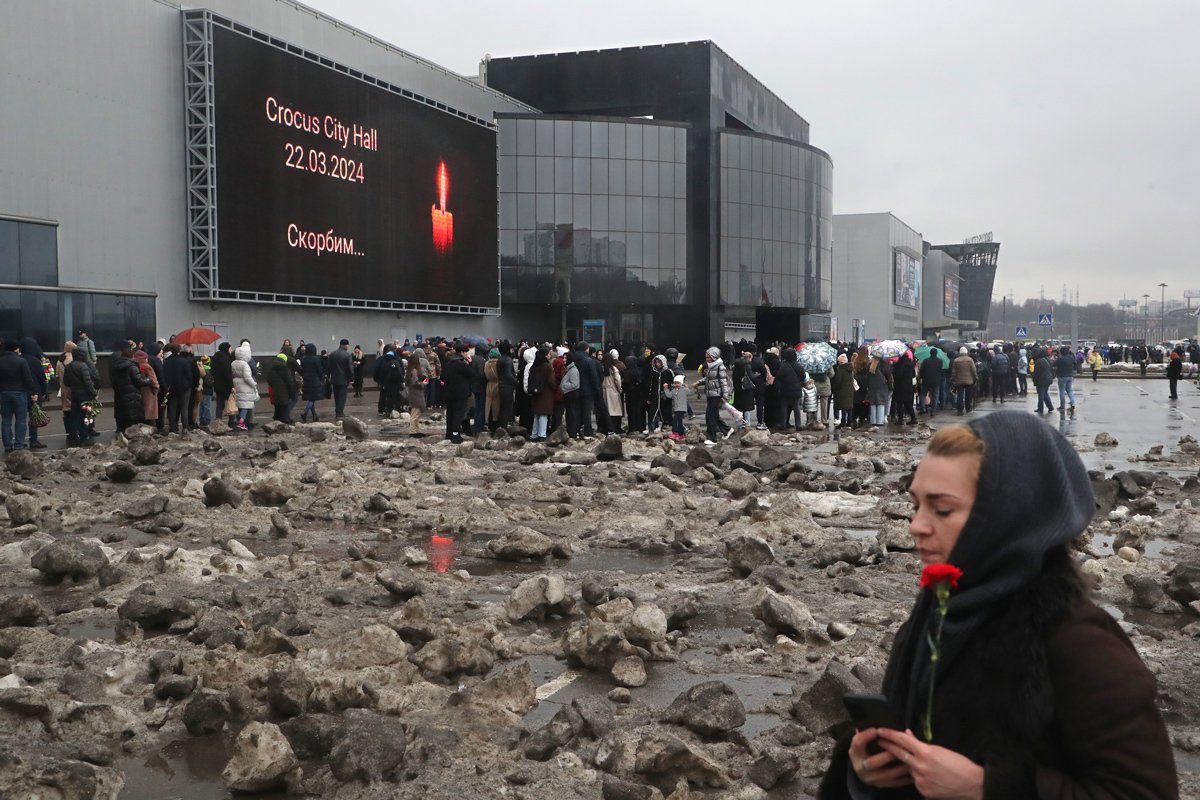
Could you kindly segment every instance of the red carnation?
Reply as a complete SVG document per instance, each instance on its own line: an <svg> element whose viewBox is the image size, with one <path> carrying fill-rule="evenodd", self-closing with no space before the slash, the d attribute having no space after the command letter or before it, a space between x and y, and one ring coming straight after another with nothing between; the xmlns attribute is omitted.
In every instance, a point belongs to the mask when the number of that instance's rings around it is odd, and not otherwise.
<svg viewBox="0 0 1200 800"><path fill-rule="evenodd" d="M933 612L937 615L936 634L929 637L931 668L929 691L925 713L922 720L922 733L926 743L933 740L932 719L934 689L940 652L940 643L951 590L957 588L959 579L963 574L962 570L949 563L928 565L923 569L920 579L920 586L930 588L934 591L937 602L937 609Z"/></svg>
<svg viewBox="0 0 1200 800"><path fill-rule="evenodd" d="M949 583L950 589L957 589L958 581L963 575L962 570L951 564L933 564L925 567L920 578L920 587L935 587L943 583Z"/></svg>

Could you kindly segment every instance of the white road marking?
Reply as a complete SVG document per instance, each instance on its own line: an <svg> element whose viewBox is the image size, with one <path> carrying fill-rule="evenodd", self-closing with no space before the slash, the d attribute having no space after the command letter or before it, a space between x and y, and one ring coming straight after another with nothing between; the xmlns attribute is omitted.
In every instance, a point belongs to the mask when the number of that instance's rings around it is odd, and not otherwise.
<svg viewBox="0 0 1200 800"><path fill-rule="evenodd" d="M1177 413L1186 420L1194 424L1198 422L1181 409L1177 407L1168 405L1160 401L1154 400L1155 404L1169 411L1173 411ZM1135 387L1141 392L1143 396L1150 397L1150 393L1139 385ZM1124 380L1128 383L1128 378Z"/></svg>
<svg viewBox="0 0 1200 800"><path fill-rule="evenodd" d="M544 700L552 696L569 685L580 677L582 673L572 670L568 670L550 681L537 688L535 692L536 698L540 701Z"/></svg>

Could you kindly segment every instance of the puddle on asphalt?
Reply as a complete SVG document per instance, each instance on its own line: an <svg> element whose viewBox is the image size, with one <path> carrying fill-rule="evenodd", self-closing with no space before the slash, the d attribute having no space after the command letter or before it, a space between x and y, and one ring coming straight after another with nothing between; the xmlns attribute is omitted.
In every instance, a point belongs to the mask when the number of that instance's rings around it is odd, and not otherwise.
<svg viewBox="0 0 1200 800"><path fill-rule="evenodd" d="M1129 626L1155 629L1161 631L1178 631L1194 620L1193 616L1185 613L1171 614L1160 614L1148 609L1130 607L1107 603L1099 603L1099 606L1120 623L1127 631Z"/></svg>
<svg viewBox="0 0 1200 800"><path fill-rule="evenodd" d="M1146 543L1143 552L1143 557L1154 558L1169 557L1179 542L1163 538L1150 538ZM1115 552L1112 546L1115 538L1112 534L1094 533L1091 539L1092 546L1102 557L1114 556Z"/></svg>
<svg viewBox="0 0 1200 800"><path fill-rule="evenodd" d="M223 785L220 775L228 760L228 741L220 735L175 740L149 756L125 759L114 765L125 772L126 784L118 800L228 800L236 796ZM254 797L263 800L278 800L287 796L285 791L255 792Z"/></svg>
<svg viewBox="0 0 1200 800"><path fill-rule="evenodd" d="M88 619L74 622L60 624L65 631L62 635L66 638L74 640L103 640L110 641L115 640L115 621L108 621L93 619Z"/></svg>
<svg viewBox="0 0 1200 800"><path fill-rule="evenodd" d="M737 673L692 674L683 670L679 664L670 662L648 662L647 666L648 680L646 686L630 690L635 701L655 708L667 708L678 695L694 685L715 680L723 681L738 694L747 710L747 721L740 729L749 739L784 723L778 714L759 711L780 696L790 696L795 683L788 679ZM581 670L577 676L541 702L524 717L525 724L533 731L546 724L559 709L578 697L591 696L604 696L615 686L607 676L596 672ZM539 686L553 680L568 670L564 662L555 662L557 673L543 681L537 671L534 680ZM543 669L541 675L549 674L552 669ZM548 667L547 663L539 662L539 668ZM548 657L529 657L543 659Z"/></svg>
<svg viewBox="0 0 1200 800"><path fill-rule="evenodd" d="M532 562L513 562L495 559L465 556L459 559L458 566L465 569L473 576L517 575L537 572L550 568L564 569L579 574L591 572L621 572L632 575L640 575L670 569L680 557L675 555L650 555L640 554L635 551L600 549L581 553L568 560L550 558L544 561Z"/></svg>

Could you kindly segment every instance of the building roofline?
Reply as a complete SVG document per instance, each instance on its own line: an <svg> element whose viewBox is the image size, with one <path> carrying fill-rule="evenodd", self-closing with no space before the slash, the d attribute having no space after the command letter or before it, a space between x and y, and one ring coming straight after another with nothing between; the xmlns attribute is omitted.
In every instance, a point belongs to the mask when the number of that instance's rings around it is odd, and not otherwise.
<svg viewBox="0 0 1200 800"><path fill-rule="evenodd" d="M507 102L535 111L534 107L502 93L497 90L415 54L367 32L296 0L274 0L275 3L289 6L296 10L313 16L331 25L336 29L345 30L358 37L395 55L408 59L442 74L444 76L469 85L473 88L495 97L502 98ZM180 11L189 10L209 10L202 0L198 2L185 2L185 0L157 0L155 1ZM270 34L282 39L287 37Z"/></svg>
<svg viewBox="0 0 1200 800"><path fill-rule="evenodd" d="M772 97L784 108L808 125L808 120L785 101L752 72L734 58L712 39L651 43L640 45L630 45L589 50L562 51L549 53L537 53L514 56L492 57L492 61L525 59L599 53L618 52L626 50L675 47L694 45L707 45L711 50L721 54L724 58L751 77Z"/></svg>

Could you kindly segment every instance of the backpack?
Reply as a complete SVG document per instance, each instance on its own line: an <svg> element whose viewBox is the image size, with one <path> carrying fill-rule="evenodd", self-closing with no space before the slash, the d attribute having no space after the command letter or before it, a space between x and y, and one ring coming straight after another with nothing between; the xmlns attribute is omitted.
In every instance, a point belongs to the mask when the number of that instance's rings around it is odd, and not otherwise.
<svg viewBox="0 0 1200 800"><path fill-rule="evenodd" d="M757 389L751 364L746 364L741 381L741 389L744 391L752 392Z"/></svg>
<svg viewBox="0 0 1200 800"><path fill-rule="evenodd" d="M526 394L531 397L538 395L545 387L545 380L540 370L534 371L532 365L530 365L527 386Z"/></svg>

